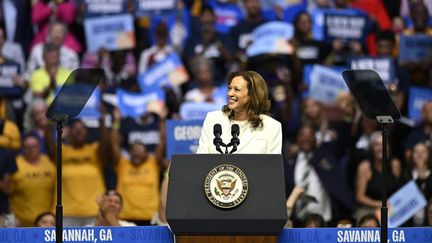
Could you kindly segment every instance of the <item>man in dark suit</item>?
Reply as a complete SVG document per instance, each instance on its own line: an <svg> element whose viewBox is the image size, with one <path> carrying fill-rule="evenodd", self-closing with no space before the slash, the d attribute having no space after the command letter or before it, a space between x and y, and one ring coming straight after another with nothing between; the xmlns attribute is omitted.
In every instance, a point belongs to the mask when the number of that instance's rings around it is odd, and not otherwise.
<svg viewBox="0 0 432 243"><path fill-rule="evenodd" d="M355 208L353 193L349 189L347 181L346 174L340 161L340 157L334 152L340 149L337 141L328 142L317 146L316 142L314 129L308 125L303 125L300 129L297 138L297 153L293 156L289 157L285 159L285 174L287 195L291 192L294 186L301 187L305 190L304 196L299 198L293 211L292 219L296 227L309 213L316 213L322 215L325 221L329 222L339 217L344 216L344 212L349 214Z"/></svg>

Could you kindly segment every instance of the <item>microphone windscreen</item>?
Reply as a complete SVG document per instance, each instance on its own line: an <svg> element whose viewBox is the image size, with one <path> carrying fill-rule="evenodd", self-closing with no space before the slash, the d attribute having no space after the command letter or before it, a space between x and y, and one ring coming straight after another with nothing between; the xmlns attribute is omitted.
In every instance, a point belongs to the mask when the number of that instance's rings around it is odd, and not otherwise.
<svg viewBox="0 0 432 243"><path fill-rule="evenodd" d="M216 135L220 136L222 133L222 128L220 124L215 124L213 130L214 136L218 136Z"/></svg>
<svg viewBox="0 0 432 243"><path fill-rule="evenodd" d="M238 137L239 133L239 125L237 124L233 124L231 128L231 133L233 137L234 135L235 133Z"/></svg>

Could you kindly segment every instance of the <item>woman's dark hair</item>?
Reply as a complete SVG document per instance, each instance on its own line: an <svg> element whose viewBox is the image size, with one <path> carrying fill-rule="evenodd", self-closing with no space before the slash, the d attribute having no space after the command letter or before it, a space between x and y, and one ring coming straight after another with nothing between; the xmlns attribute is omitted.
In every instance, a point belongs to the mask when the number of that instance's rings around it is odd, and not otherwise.
<svg viewBox="0 0 432 243"><path fill-rule="evenodd" d="M362 224L363 225L366 221L371 220L375 221L376 225L378 225L379 227L380 223L379 220L377 218L374 214L367 214L363 216L362 216L359 221L358 225L360 228Z"/></svg>
<svg viewBox="0 0 432 243"><path fill-rule="evenodd" d="M229 75L227 80L227 84L230 85L232 81L235 77L242 77L247 83L248 93L250 97L249 102L246 108L248 116L253 128L263 127L262 117L261 119L260 115L263 114L269 115L270 107L270 101L268 98L268 89L265 81L261 75L254 71L245 71L243 72L235 72ZM222 109L223 113L227 114L230 120L234 118L234 110L229 109L228 105L224 105Z"/></svg>
<svg viewBox="0 0 432 243"><path fill-rule="evenodd" d="M44 212L43 212L36 217L34 222L34 226L38 226L38 222L44 217L48 215L50 215L54 217L55 219L55 215L51 212L48 211Z"/></svg>
<svg viewBox="0 0 432 243"><path fill-rule="evenodd" d="M318 227L326 227L326 223L324 219L321 215L312 213L310 214L308 214L303 221L303 225L306 227L309 223L315 222Z"/></svg>

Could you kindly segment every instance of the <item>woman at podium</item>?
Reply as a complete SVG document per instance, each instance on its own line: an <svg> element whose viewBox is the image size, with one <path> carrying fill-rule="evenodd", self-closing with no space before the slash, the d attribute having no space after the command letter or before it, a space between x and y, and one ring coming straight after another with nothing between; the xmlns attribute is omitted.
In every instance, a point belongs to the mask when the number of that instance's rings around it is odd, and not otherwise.
<svg viewBox="0 0 432 243"><path fill-rule="evenodd" d="M269 116L270 106L270 102L268 98L268 89L265 80L257 72L251 71L246 71L242 72L235 72L229 75L227 83L228 87L227 98L227 104L223 106L221 110L209 112L205 118L197 152L198 153L225 153L232 153L255 154L281 154L282 150L282 134L281 123Z"/></svg>

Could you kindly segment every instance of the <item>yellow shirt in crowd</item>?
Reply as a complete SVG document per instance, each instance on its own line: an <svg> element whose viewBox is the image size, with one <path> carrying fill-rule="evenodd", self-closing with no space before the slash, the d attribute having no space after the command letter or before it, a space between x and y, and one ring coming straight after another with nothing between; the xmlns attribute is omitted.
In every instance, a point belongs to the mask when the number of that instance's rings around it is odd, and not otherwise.
<svg viewBox="0 0 432 243"><path fill-rule="evenodd" d="M148 159L144 163L134 164L124 157L122 156L116 168L117 176L117 191L123 196L123 208L120 215L120 219L135 220L150 220L153 214L158 210L160 198L159 199L160 168L158 163L153 155L150 155Z"/></svg>
<svg viewBox="0 0 432 243"><path fill-rule="evenodd" d="M40 213L51 210L54 204L54 196L56 173L55 165L52 163L46 155L41 155L39 164L31 164L27 162L22 155L16 156L16 161L18 170L12 175L11 192L10 199L12 211L22 224L22 226L33 226L34 220Z"/></svg>
<svg viewBox="0 0 432 243"><path fill-rule="evenodd" d="M96 198L105 192L105 188L101 163L98 158L97 154L99 143L95 142L95 143L85 145L81 148L74 148L69 145L63 145L63 164L62 189L64 216L81 217L92 217L97 215L99 208L96 202Z"/></svg>
<svg viewBox="0 0 432 243"><path fill-rule="evenodd" d="M50 86L50 77L48 73L45 68L41 68L34 71L31 76L30 83L30 90L34 93L40 93ZM59 67L57 72L56 75L56 83L58 88L62 86L67 79L69 75L71 72L71 70L63 68L64 67ZM47 102L50 103L54 98L54 92L51 92L47 98Z"/></svg>

